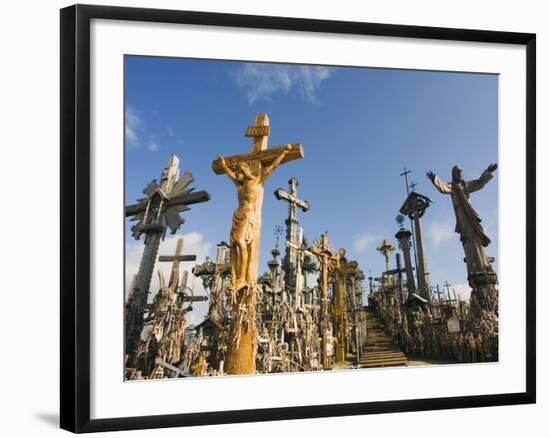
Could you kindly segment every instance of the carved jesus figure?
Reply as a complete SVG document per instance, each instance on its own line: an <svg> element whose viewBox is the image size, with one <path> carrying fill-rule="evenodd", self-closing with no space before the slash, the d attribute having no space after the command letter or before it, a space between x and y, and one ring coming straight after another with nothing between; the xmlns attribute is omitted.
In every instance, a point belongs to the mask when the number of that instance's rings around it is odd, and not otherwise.
<svg viewBox="0 0 550 438"><path fill-rule="evenodd" d="M225 172L237 187L239 205L233 216L230 237L230 261L233 289L238 290L251 281L250 264L252 260L254 247L259 244L260 211L263 194L263 186L266 179L281 163L292 147L287 145L279 155L269 166L265 167L257 160L238 162L234 170L229 167L222 156L217 156Z"/></svg>
<svg viewBox="0 0 550 438"><path fill-rule="evenodd" d="M486 255L484 250L490 243L490 238L486 235L481 223L481 219L471 204L470 193L477 191L483 188L492 177L492 173L497 169L497 164L491 164L481 175L478 179L467 181L464 180L462 170L460 166L454 166L452 170L452 182L444 182L434 173L430 171L426 174L438 191L444 194L450 194L452 200L456 218L456 223L455 232L459 233L465 254L465 259L467 266L467 271L469 275L475 274L492 273L494 272Z"/></svg>

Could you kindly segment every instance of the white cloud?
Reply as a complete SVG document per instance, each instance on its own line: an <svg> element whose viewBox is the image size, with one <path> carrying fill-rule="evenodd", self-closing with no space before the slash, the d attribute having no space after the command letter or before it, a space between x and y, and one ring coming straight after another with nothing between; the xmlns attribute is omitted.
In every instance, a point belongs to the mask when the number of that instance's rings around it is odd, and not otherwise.
<svg viewBox="0 0 550 438"><path fill-rule="evenodd" d="M307 286L309 287L313 287L317 285L318 280L319 276L319 272L315 272L313 273L308 273L306 274L307 280Z"/></svg>
<svg viewBox="0 0 550 438"><path fill-rule="evenodd" d="M451 291L455 292L458 298L459 294L462 300L469 301L471 293L471 287L466 283L460 283L462 284L458 284L452 285L450 287Z"/></svg>
<svg viewBox="0 0 550 438"><path fill-rule="evenodd" d="M356 235L354 238L354 248L356 252L360 253L364 252L371 247L376 244L376 236L369 233L365 233L360 235Z"/></svg>
<svg viewBox="0 0 550 438"><path fill-rule="evenodd" d="M453 224L449 222L441 222L433 221L429 227L429 233L434 247L438 247L442 243L448 241L452 239L454 234Z"/></svg>
<svg viewBox="0 0 550 438"><path fill-rule="evenodd" d="M271 64L266 64L244 63L237 72L236 77L237 84L242 88L247 89L247 97L250 104L258 100L265 100L270 101L273 95L279 93L288 94L291 89L295 89L303 98L312 103L319 103L317 93L322 81L329 78L332 74L331 68L316 66L294 66Z"/></svg>
<svg viewBox="0 0 550 438"><path fill-rule="evenodd" d="M152 139L154 138L150 138L148 143L147 144L147 149L152 152L157 151L159 148L160 147L157 142Z"/></svg>
<svg viewBox="0 0 550 438"><path fill-rule="evenodd" d="M137 130L141 124L141 119L136 112L132 106L128 105L127 104L125 114L125 136L126 142L128 146L138 146L140 142L139 138L137 134Z"/></svg>
<svg viewBox="0 0 550 438"><path fill-rule="evenodd" d="M191 271L195 264L203 263L206 257L211 255L212 243L205 241L202 233L196 232L191 232L186 234L167 237L160 245L158 255L173 255L175 252L178 238L184 238L183 250L183 254L193 254L197 256L196 262L183 262L180 266L180 275L185 270L189 271L188 286L193 290L195 295L206 295L201 279L193 275ZM125 296L127 296L133 277L137 273L143 249L143 239L142 240L127 242L126 247L126 261ZM162 270L167 282L170 274L171 263L160 263L157 261L152 279L149 300L152 300L159 289L158 270ZM202 321L208 309L208 301L193 303L193 311L188 314L188 323L196 324Z"/></svg>

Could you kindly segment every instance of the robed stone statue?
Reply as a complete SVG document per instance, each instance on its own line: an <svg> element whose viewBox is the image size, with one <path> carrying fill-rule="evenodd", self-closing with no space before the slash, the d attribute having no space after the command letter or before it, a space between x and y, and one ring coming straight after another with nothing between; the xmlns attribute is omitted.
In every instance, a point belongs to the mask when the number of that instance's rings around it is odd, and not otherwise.
<svg viewBox="0 0 550 438"><path fill-rule="evenodd" d="M450 194L452 200L456 218L456 223L455 232L460 233L460 239L464 248L466 265L469 277L476 275L480 275L495 274L486 255L484 250L490 243L490 239L486 234L481 224L481 219L478 214L471 205L470 194L483 188L492 178L492 174L497 168L497 164L491 164L481 175L477 180L465 181L463 177L463 172L460 166L454 166L452 170L452 182L444 182L434 173L430 171L426 174L436 188L443 194Z"/></svg>

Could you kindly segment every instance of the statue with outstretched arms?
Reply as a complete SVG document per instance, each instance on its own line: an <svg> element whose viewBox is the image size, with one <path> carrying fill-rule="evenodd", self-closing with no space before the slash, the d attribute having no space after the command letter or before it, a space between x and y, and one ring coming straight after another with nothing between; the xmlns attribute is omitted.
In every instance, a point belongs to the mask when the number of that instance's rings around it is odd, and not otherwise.
<svg viewBox="0 0 550 438"><path fill-rule="evenodd" d="M477 180L464 181L462 170L460 166L454 166L452 170L452 182L443 182L433 171L428 171L426 174L438 191L445 195L450 193L456 218L456 223L455 232L459 233L465 254L465 259L467 266L468 275L494 273L489 261L484 250L491 242L489 238L486 234L481 224L481 219L471 204L470 194L483 188L493 177L492 173L497 169L497 164L490 164Z"/></svg>

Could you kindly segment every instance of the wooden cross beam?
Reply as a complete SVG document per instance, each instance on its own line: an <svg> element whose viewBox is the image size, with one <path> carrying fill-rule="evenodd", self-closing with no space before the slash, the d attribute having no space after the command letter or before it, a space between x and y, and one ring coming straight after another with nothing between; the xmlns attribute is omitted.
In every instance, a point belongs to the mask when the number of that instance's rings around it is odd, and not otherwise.
<svg viewBox="0 0 550 438"><path fill-rule="evenodd" d="M384 274L389 275L394 275L407 272L406 271L405 268L402 268L398 269L394 269L384 272Z"/></svg>
<svg viewBox="0 0 550 438"><path fill-rule="evenodd" d="M195 261L196 259L196 255L176 255L172 256L159 256L158 259L159 262L166 262L175 261L184 262Z"/></svg>
<svg viewBox="0 0 550 438"><path fill-rule="evenodd" d="M173 365L166 362L160 358L155 358L155 363L164 367L174 372L178 375L180 375L184 377L192 377L192 375L187 373L184 373L183 369L176 367Z"/></svg>
<svg viewBox="0 0 550 438"><path fill-rule="evenodd" d="M196 259L196 255L183 255L181 254L183 247L183 239L179 238L177 242L176 250L175 255L163 255L158 257L158 262L172 262L175 264L180 262L195 261Z"/></svg>
<svg viewBox="0 0 550 438"><path fill-rule="evenodd" d="M248 153L225 157L225 162L230 169L234 169L240 163L254 161L260 162L262 166L270 166L284 150L287 145L268 148L268 137L270 132L269 119L266 114L260 114L256 116L256 124L247 128L245 135L254 138L252 148L252 152ZM290 161L303 158L304 156L303 148L301 144L290 144L290 149L280 164ZM226 173L219 159L215 159L212 164L212 169L218 175Z"/></svg>
<svg viewBox="0 0 550 438"><path fill-rule="evenodd" d="M192 261L196 260L196 255L182 255L183 245L183 238L179 238L177 242L176 250L175 255L169 256L159 256L158 261L161 262L173 262L172 267L169 283L169 286L174 292L176 289L179 278L179 266L180 262L188 261Z"/></svg>
<svg viewBox="0 0 550 438"><path fill-rule="evenodd" d="M448 301L452 301L451 296L450 289L451 285L447 280L444 285L447 290L448 300Z"/></svg>
<svg viewBox="0 0 550 438"><path fill-rule="evenodd" d="M182 301L189 302L197 302L208 301L208 296L187 296L187 295L182 297Z"/></svg>
<svg viewBox="0 0 550 438"><path fill-rule="evenodd" d="M254 152L226 157L224 157L229 168L235 168L239 162L259 161L264 166L268 166L282 153L286 146L280 146L274 147L257 152ZM294 160L303 158L304 156L303 148L301 144L290 144L291 148L280 164ZM219 175L225 173L218 158L212 164L212 168L215 173Z"/></svg>

